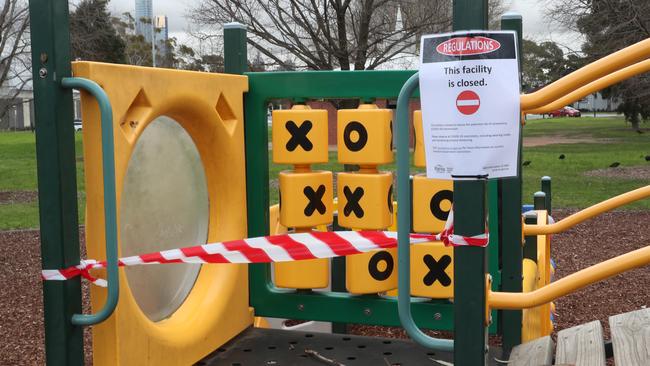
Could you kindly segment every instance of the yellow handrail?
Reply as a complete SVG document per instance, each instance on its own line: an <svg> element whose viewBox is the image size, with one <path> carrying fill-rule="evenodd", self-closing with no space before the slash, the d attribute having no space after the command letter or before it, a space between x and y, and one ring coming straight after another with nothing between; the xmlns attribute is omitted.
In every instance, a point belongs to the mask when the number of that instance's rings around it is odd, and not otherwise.
<svg viewBox="0 0 650 366"><path fill-rule="evenodd" d="M605 76L578 89L569 94L541 107L530 110L526 110L525 113L532 114L542 114L558 109L582 99L588 95L604 89L612 85L640 74L650 71L650 60L645 60L624 68L611 74Z"/></svg>
<svg viewBox="0 0 650 366"><path fill-rule="evenodd" d="M488 304L491 309L522 309L535 307L549 302L573 292L586 286L629 270L650 264L650 245L642 248L597 264L572 274L534 291L525 293L519 293L497 292L488 291Z"/></svg>
<svg viewBox="0 0 650 366"><path fill-rule="evenodd" d="M619 195L589 207L565 218L553 224L545 225L529 225L525 224L523 229L524 235L540 235L555 234L566 230L576 225L600 214L624 205L646 198L650 197L650 185Z"/></svg>
<svg viewBox="0 0 650 366"><path fill-rule="evenodd" d="M650 57L650 39L646 39L609 55L579 69L572 73L535 92L521 96L520 101L522 111L529 111L546 105L600 78Z"/></svg>

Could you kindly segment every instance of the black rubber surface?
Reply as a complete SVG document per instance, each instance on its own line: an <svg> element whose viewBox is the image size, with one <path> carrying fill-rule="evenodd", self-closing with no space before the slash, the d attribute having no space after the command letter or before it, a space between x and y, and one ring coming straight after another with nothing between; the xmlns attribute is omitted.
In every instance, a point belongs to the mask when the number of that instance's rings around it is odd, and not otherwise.
<svg viewBox="0 0 650 366"><path fill-rule="evenodd" d="M201 366L216 365L239 366L255 366L278 365L286 366L361 365L396 366L425 365L446 365L453 360L453 353L432 351L418 345L411 341L405 340L347 335L303 332L268 329L250 328L227 344L196 364ZM489 354L500 355L500 349L491 349ZM320 360L318 356L326 358L331 361ZM448 363L439 363L434 360L440 360ZM488 359L493 362L494 356Z"/></svg>

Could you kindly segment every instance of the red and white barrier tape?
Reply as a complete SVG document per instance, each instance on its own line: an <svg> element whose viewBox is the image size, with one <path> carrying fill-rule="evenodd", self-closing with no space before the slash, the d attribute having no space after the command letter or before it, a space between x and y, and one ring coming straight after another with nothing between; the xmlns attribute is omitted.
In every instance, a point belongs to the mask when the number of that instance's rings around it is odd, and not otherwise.
<svg viewBox="0 0 650 366"><path fill-rule="evenodd" d="M121 258L117 261L120 267L148 264L183 263L259 263L282 262L350 255L397 247L397 233L377 231L352 231L314 232L284 234L214 243ZM453 234L453 213L450 212L445 228L440 234L410 234L410 244L434 241L441 241L447 246L487 246L489 239L488 233L470 237L465 237ZM106 261L82 260L79 265L60 270L42 270L42 280L65 280L80 276L99 286L106 287L106 281L91 276L89 270L107 267Z"/></svg>

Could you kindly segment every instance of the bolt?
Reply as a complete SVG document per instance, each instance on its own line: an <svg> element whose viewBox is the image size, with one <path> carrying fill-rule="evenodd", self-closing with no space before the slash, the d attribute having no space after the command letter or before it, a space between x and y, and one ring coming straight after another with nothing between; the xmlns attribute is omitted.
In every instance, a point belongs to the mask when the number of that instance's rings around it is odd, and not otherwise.
<svg viewBox="0 0 650 366"><path fill-rule="evenodd" d="M47 53L43 52L40 55L40 59L41 63L45 64L45 62L46 64L48 60L48 56Z"/></svg>
<svg viewBox="0 0 650 366"><path fill-rule="evenodd" d="M304 305L302 304L298 304L297 308L298 308L299 311L303 311L304 309Z"/></svg>
<svg viewBox="0 0 650 366"><path fill-rule="evenodd" d="M46 68L43 68L39 69L39 76L42 80L43 79L47 77L47 70Z"/></svg>
<svg viewBox="0 0 650 366"><path fill-rule="evenodd" d="M440 320L442 317L441 313L437 312L434 315L434 319L436 320Z"/></svg>
<svg viewBox="0 0 650 366"><path fill-rule="evenodd" d="M363 310L364 315L369 316L373 313L372 312L369 308L367 308Z"/></svg>

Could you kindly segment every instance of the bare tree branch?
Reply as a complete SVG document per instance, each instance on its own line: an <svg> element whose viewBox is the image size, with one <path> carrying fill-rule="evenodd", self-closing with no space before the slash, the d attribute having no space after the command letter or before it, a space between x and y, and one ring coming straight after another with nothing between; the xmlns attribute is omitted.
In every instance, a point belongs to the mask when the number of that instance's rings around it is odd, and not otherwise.
<svg viewBox="0 0 650 366"><path fill-rule="evenodd" d="M3 101L0 106L0 119L5 117L10 108L18 102L15 100L31 80L30 44L29 39L29 17L27 3L22 0L4 0L0 14L0 97Z"/></svg>
<svg viewBox="0 0 650 366"><path fill-rule="evenodd" d="M448 31L451 27L451 0L202 0L190 12L189 17L197 27L205 27L214 32L218 31L221 24L234 21L247 25L249 34L249 45L274 63L280 69L287 60L298 60L298 67L323 70L373 69L393 59L417 54L419 37L424 34ZM503 9L503 0L489 0L493 18L497 19Z"/></svg>

